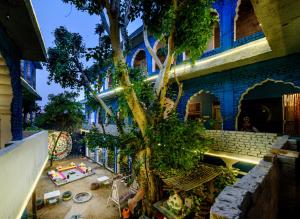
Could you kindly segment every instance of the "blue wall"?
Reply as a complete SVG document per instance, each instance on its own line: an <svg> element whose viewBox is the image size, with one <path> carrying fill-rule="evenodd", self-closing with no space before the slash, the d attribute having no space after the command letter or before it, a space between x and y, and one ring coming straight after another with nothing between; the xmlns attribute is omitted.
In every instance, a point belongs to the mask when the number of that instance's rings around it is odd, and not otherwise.
<svg viewBox="0 0 300 219"><path fill-rule="evenodd" d="M238 107L242 94L246 92L248 88L249 88L265 80L270 79L278 81L290 82L297 86L300 86L300 54L294 54L296 55L287 56L282 58L278 58L268 61L261 62L230 70L221 72L214 73L209 75L189 80L183 82L184 93L178 108L178 112L181 118L184 118L186 110L187 103L191 96L201 90L212 92L220 101L222 117L223 117L225 130L235 130L235 121L238 111Z"/></svg>
<svg viewBox="0 0 300 219"><path fill-rule="evenodd" d="M218 0L212 5L219 15L220 37L220 47L209 51L204 52L200 58L208 57L227 50L250 42L264 37L264 34L261 32L256 33L241 39L234 41L234 20L236 13L237 0ZM143 49L146 53L147 65L147 69L150 76L157 73L152 71L152 58L145 46L144 42L141 42L139 45L131 49L126 58L126 61L129 66L132 67L131 64L133 58L137 51ZM156 41L156 39L150 36L149 39L150 45L153 47ZM177 58L179 64L182 58L182 57Z"/></svg>

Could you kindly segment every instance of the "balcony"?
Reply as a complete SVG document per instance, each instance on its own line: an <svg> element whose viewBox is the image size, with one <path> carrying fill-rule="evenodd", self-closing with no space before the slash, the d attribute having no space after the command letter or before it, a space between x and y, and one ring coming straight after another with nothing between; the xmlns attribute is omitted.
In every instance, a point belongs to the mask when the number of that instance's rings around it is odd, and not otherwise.
<svg viewBox="0 0 300 219"><path fill-rule="evenodd" d="M14 142L9 146L1 150L0 151L0 165L1 169L0 174L0 192L2 201L0 207L0 218L20 218L33 192L41 174L48 160L48 131L41 131L19 141Z"/></svg>

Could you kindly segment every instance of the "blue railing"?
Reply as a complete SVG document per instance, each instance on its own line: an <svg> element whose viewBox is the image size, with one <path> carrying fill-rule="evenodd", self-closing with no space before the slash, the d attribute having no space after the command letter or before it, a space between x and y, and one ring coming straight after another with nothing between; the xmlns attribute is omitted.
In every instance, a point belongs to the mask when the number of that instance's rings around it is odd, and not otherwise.
<svg viewBox="0 0 300 219"><path fill-rule="evenodd" d="M256 40L263 38L265 36L263 32L258 32L256 33L255 33L246 37L239 39L233 42L233 48L243 45Z"/></svg>

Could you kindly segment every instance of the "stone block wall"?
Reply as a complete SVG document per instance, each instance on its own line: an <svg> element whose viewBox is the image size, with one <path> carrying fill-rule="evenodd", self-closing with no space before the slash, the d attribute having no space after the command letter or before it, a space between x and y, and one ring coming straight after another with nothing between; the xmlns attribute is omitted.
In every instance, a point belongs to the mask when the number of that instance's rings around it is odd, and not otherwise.
<svg viewBox="0 0 300 219"><path fill-rule="evenodd" d="M235 184L231 186L227 186L219 195L216 199L214 204L211 208L210 215L210 219L216 219L247 218L262 219L266 218L270 219L277 218L278 196L279 187L278 178L278 166L276 163L272 164L271 162L261 161L259 165L252 169L247 175L242 178Z"/></svg>
<svg viewBox="0 0 300 219"><path fill-rule="evenodd" d="M295 215L299 215L298 211L300 208L300 191L299 187L300 183L299 170L300 167L299 158L295 158L287 157L280 155L278 155L278 160L280 161L279 170L279 175L278 180L280 185L279 190L279 214L278 218L295 218Z"/></svg>
<svg viewBox="0 0 300 219"><path fill-rule="evenodd" d="M269 133L262 133L246 132L234 131L212 130L205 130L205 136L213 139L213 144L211 145L211 149L216 151L220 151L224 152L257 157L262 157L268 152L271 147L276 141L278 138L277 134Z"/></svg>

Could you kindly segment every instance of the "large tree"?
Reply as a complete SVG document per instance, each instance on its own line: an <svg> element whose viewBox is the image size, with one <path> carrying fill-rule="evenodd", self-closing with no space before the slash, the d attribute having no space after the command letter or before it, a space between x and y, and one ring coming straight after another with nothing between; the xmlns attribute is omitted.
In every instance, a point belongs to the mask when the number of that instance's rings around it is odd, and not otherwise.
<svg viewBox="0 0 300 219"><path fill-rule="evenodd" d="M135 146L135 155L139 165L139 183L141 187L140 194L145 195L144 207L151 215L151 204L158 199L157 185L151 162L157 158L156 153L164 149L156 147L160 144L164 148L176 146L175 150L180 150L178 142L182 144L189 141L185 137L194 133L193 129L189 129L174 116L182 91L182 85L174 73L178 88L178 95L170 95L170 78L172 65L176 62L176 57L182 53L187 52L192 62L199 57L206 48L208 41L212 35L212 28L216 18L213 14L211 8L212 0L130 0L126 1L116 0L63 0L63 2L75 5L79 10L87 12L92 15L99 15L100 22L96 29L99 39L99 44L93 48L85 48L80 35L75 33L70 33L65 27L60 27L55 30L55 46L48 49L48 62L47 67L50 73L49 79L59 83L64 87L77 88L84 88L89 98L98 103L117 124L120 135L124 135L120 114L115 114L97 94L103 84L103 78L112 75L116 84L123 88L123 96L118 101L125 100L125 105L128 106L139 131L135 142L139 142L139 147ZM143 82L136 77L136 70L129 68L126 63L125 56L130 46L127 34L127 24L137 18L142 18L144 25L144 40L147 48L159 68L159 74L153 86ZM166 45L166 58L163 64L148 40L148 32ZM179 135L186 135L176 141L167 141L169 132L160 130L170 129L181 126L181 128L171 131L172 137ZM94 65L86 67L84 59L94 60ZM191 152L188 148L182 151L182 156ZM197 148L200 144L198 139L193 147ZM191 132L184 132L186 127ZM149 86L152 90L149 95ZM166 107L167 103L172 107Z"/></svg>
<svg viewBox="0 0 300 219"><path fill-rule="evenodd" d="M56 148L61 137L64 131L70 134L80 128L82 124L83 120L83 114L82 109L83 111L82 105L76 101L78 94L73 92L65 92L56 95L50 94L48 98L49 100L44 109L44 113L39 115L36 120L36 125L39 127L55 131L59 131L59 133L54 141L54 145L53 146L52 151L49 152L50 156L50 168L52 165Z"/></svg>

